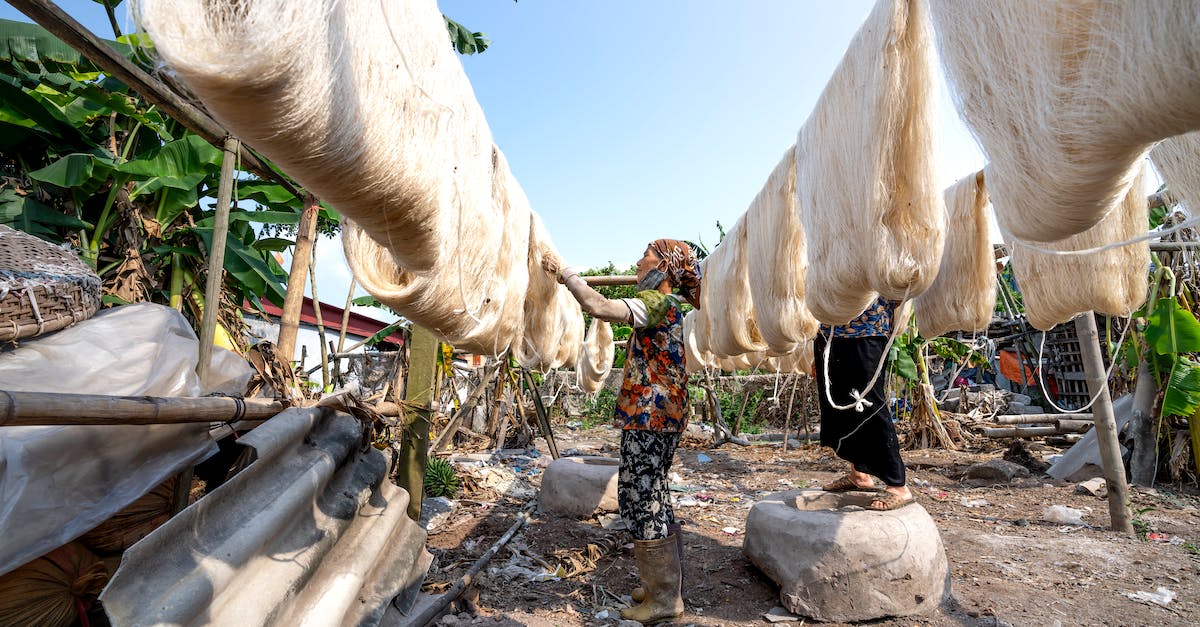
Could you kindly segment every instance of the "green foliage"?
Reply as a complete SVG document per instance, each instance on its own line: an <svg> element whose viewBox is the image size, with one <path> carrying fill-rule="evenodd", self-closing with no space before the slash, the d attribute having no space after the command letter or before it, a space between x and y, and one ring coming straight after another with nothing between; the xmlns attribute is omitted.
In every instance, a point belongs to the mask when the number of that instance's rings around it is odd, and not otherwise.
<svg viewBox="0 0 1200 627"><path fill-rule="evenodd" d="M98 271L105 285L105 303L181 300L196 317L202 306L198 280L205 272L212 234L213 210L200 201L216 196L222 152L158 111L121 82L100 72L96 66L39 26L0 19L0 222L53 242L70 244ZM259 239L260 224L292 224L298 219L299 200L273 182L260 181L242 174L235 181L259 207L234 209L226 251L226 290L230 301L257 303L264 297L281 304L287 279L274 254L291 243L277 238ZM105 42L130 60L152 70L141 53L144 37L127 37L125 43ZM190 277L180 286L169 281L172 276Z"/></svg>
<svg viewBox="0 0 1200 627"><path fill-rule="evenodd" d="M425 472L424 485L425 494L431 497L442 497L453 498L457 493L460 486L460 480L454 467L444 459L436 457L432 457L427 460L427 464Z"/></svg>
<svg viewBox="0 0 1200 627"><path fill-rule="evenodd" d="M485 52L491 43L483 32L474 32L453 20L443 15L444 20L448 31L451 43L459 54L467 55Z"/></svg>
<svg viewBox="0 0 1200 627"><path fill-rule="evenodd" d="M1153 311L1146 317L1147 325L1144 333L1147 344L1159 355L1190 352L1200 352L1200 324L1191 312L1181 307L1177 299L1164 297L1158 300Z"/></svg>
<svg viewBox="0 0 1200 627"><path fill-rule="evenodd" d="M616 393L606 388L601 388L595 397L586 399L583 408L582 424L584 428L590 428L600 425L609 423L614 419L616 402Z"/></svg>

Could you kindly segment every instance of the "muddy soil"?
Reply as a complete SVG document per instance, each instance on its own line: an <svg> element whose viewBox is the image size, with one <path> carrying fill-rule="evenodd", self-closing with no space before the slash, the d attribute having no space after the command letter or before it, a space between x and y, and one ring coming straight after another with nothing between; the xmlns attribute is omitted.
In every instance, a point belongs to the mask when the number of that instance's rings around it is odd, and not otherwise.
<svg viewBox="0 0 1200 627"><path fill-rule="evenodd" d="M950 564L953 597L930 615L881 620L872 625L1192 625L1200 623L1200 506L1196 491L1166 485L1154 490L1134 489L1131 500L1141 537L1128 537L1108 531L1108 501L1076 492L1076 484L1056 481L1039 473L1001 485L978 486L962 478L968 466L1003 455L999 443L993 451L975 452L933 450L904 452L912 489L938 525ZM547 456L521 466L504 460L528 485L506 494L475 485L457 501L458 508L431 531L428 548L437 556L424 590L429 594L444 590L498 539L521 511L532 511L531 521L489 564L476 587L441 624L556 625L617 625L621 600L638 582L627 532L607 530L614 517L573 520L536 513L528 487L536 487ZM696 505L675 507L684 526L686 614L673 625L765 625L764 613L779 605L779 588L745 559L741 549L746 513L758 498L783 489L818 486L838 476L843 467L829 450L808 444L785 453L776 445L708 447L704 441L686 439L675 460L675 497ZM558 433L558 448L616 456L617 433L607 427ZM1044 522L1043 510L1054 504L1084 510L1084 526ZM1161 587L1175 594L1165 606L1129 597L1139 592L1156 593ZM1035 456L1055 452L1050 447L1035 447Z"/></svg>

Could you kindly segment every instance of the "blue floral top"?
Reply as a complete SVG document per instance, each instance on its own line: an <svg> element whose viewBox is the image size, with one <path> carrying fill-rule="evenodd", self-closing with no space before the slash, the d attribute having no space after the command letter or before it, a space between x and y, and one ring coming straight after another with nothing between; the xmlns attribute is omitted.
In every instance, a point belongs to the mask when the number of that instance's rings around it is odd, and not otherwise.
<svg viewBox="0 0 1200 627"><path fill-rule="evenodd" d="M846 324L832 328L834 337L863 337L890 336L895 316L896 302L879 297L866 308L858 317ZM831 327L823 324L820 329L822 335L829 336Z"/></svg>
<svg viewBox="0 0 1200 627"><path fill-rule="evenodd" d="M688 398L682 326L683 317L676 297L653 291L643 291L637 295L646 305L649 313L647 326L635 330L630 338L623 380L616 402L614 428L626 430L651 430L665 432L681 432L686 427Z"/></svg>

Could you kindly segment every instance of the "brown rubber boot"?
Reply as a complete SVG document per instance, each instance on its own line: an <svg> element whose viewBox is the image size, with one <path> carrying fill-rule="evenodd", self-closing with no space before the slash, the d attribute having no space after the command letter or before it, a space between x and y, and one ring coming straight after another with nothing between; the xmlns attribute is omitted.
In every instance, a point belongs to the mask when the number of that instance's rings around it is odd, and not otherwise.
<svg viewBox="0 0 1200 627"><path fill-rule="evenodd" d="M675 523L668 526L668 534L675 537L678 551L680 568L681 594L683 589L682 580L683 582L683 545L681 529L681 523ZM639 603L643 601L645 597L645 591L641 586L634 588L631 592L631 597L634 601Z"/></svg>
<svg viewBox="0 0 1200 627"><path fill-rule="evenodd" d="M635 606L621 610L621 618L628 620L635 620L647 626L676 618L683 614L684 606L681 593L680 555L677 540L670 535L665 538L645 541L635 540L635 555L639 573L645 594L643 601Z"/></svg>

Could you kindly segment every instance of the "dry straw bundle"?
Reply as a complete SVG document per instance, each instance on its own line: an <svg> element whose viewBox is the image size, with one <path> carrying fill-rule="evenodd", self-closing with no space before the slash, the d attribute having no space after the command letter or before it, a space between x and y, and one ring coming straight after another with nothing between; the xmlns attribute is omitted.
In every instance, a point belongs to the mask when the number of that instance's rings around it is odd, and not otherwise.
<svg viewBox="0 0 1200 627"><path fill-rule="evenodd" d="M1006 0L1002 2L964 2L960 0L931 0L940 53L961 114L979 140L988 159L987 182L1001 229L1020 240L1050 242L1087 231L1121 205L1147 151L1156 140L1200 128L1200 39L1200 1L1055 0Z"/></svg>
<svg viewBox="0 0 1200 627"><path fill-rule="evenodd" d="M974 332L986 330L992 318L996 297L995 263L989 233L989 202L983 172L964 177L945 191L945 201L948 227L944 250L938 274L930 288L914 300L915 315L921 335L931 339L952 330Z"/></svg>
<svg viewBox="0 0 1200 627"><path fill-rule="evenodd" d="M607 322L594 318L586 333L576 366L577 385L587 394L595 394L609 375L615 356L615 349L611 324Z"/></svg>
<svg viewBox="0 0 1200 627"><path fill-rule="evenodd" d="M107 582L109 577L106 566L80 543L72 542L56 549L8 573L0 575L0 625L56 627L68 627L79 623L80 611L96 598Z"/></svg>
<svg viewBox="0 0 1200 627"><path fill-rule="evenodd" d="M761 352L767 348L758 329L755 319L754 303L751 296L747 260L748 256L746 220L743 215L726 234L721 242L706 259L703 273L705 284L702 294L702 309L706 311L709 323L710 349L717 356L730 357L749 352Z"/></svg>
<svg viewBox="0 0 1200 627"><path fill-rule="evenodd" d="M176 479L172 478L162 483L81 537L80 541L90 549L101 555L117 555L130 547L170 519L174 503Z"/></svg>
<svg viewBox="0 0 1200 627"><path fill-rule="evenodd" d="M791 353L799 344L812 338L817 331L818 323L805 304L805 284L808 262L804 230L795 201L795 146L787 150L745 213L747 238L754 243L746 253L750 289L758 330L771 353L782 355Z"/></svg>
<svg viewBox="0 0 1200 627"><path fill-rule="evenodd" d="M797 197L808 242L807 305L817 319L830 324L844 324L860 314L877 294L898 300L924 292L937 273L942 249L943 196L934 176L935 70L930 25L924 0L879 0L853 40L800 132L796 143Z"/></svg>
<svg viewBox="0 0 1200 627"><path fill-rule="evenodd" d="M1165 139L1152 150L1150 156L1155 167L1162 176L1171 192L1189 211L1193 216L1200 215L1200 131Z"/></svg>
<svg viewBox="0 0 1200 627"><path fill-rule="evenodd" d="M1148 287L1149 243L1143 241L1107 250L1085 254L1066 255L1041 252L1018 242L1010 242L1014 275L1021 289L1029 322L1036 328L1046 330L1089 310L1112 316L1128 316L1146 300ZM1066 251L1084 250L1130 239L1145 234L1148 222L1148 206L1143 189L1144 167L1134 179L1121 204L1091 229L1056 243L1043 245L1046 249Z"/></svg>

